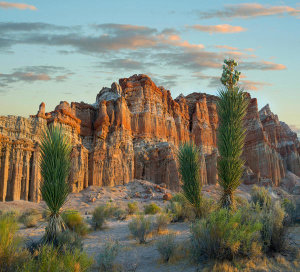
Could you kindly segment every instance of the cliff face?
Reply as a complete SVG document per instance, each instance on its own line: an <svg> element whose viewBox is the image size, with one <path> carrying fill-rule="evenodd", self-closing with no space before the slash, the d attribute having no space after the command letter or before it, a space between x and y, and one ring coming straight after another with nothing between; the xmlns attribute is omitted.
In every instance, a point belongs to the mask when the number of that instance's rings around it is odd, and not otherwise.
<svg viewBox="0 0 300 272"><path fill-rule="evenodd" d="M129 78L120 79L118 84L114 82L110 88L103 88L97 96L95 105L62 102L50 113L45 113L45 103L41 104L38 113L27 119L13 116L0 117L0 201L22 199L39 202L39 186L41 179L38 166L39 156L39 143L42 131L50 123L59 123L64 127L73 144L70 180L73 191L79 191L90 185L109 186L127 183L135 178L151 180L156 183L165 183L170 189L178 190L180 185L177 169L176 150L180 142L194 141L202 151L201 160L202 183L215 184L217 180L216 166L218 155L216 137L218 122L216 107L217 97L201 93L194 93L173 99L169 91L155 85L147 75L135 75ZM247 134L243 157L246 161L243 179L245 183L256 183L264 180L278 185L288 170L300 177L300 144L295 134L271 112L268 105L258 112L257 101L249 97L250 102L245 122Z"/></svg>

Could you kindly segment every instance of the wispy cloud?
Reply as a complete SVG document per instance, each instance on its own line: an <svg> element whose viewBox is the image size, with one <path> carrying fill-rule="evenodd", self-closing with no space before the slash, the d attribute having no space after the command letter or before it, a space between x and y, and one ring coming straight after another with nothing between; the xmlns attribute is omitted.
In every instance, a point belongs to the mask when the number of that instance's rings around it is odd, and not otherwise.
<svg viewBox="0 0 300 272"><path fill-rule="evenodd" d="M215 45L214 47L221 49L232 50L239 50L237 49L239 48L230 46L224 45Z"/></svg>
<svg viewBox="0 0 300 272"><path fill-rule="evenodd" d="M100 56L102 60L99 66L114 70L119 69L140 70L149 72L149 67L156 65L163 67L168 67L173 66L181 70L186 70L194 72L209 69L221 69L224 58L230 57L238 59L241 64L240 68L246 70L281 70L287 68L282 64L277 64L273 62L262 61L252 62L246 60L255 57L245 50L237 48L233 46L219 45L215 47L223 50L216 52L205 49L205 46L201 43L194 44L183 38L177 30L173 29L168 29L158 30L154 28L143 26L116 24L105 24L82 26L62 26L40 23L7 23L0 23L0 48L5 50L10 49L15 45L22 44L40 45L54 47L59 51L65 53L76 53ZM60 74L68 74L63 72Z"/></svg>
<svg viewBox="0 0 300 272"><path fill-rule="evenodd" d="M130 59L125 58L121 58L119 59L109 59L111 60L101 62L98 66L97 64L98 67L103 67L112 69L116 70L137 70L141 71L145 69L147 67L152 66L152 63L145 63Z"/></svg>
<svg viewBox="0 0 300 272"><path fill-rule="evenodd" d="M172 46L190 49L200 49L204 48L204 44L192 44L182 39L175 30L167 29L160 31L156 29L142 26L115 24L107 24L93 25L88 29L91 34L87 35L82 33L79 26L72 27L68 27L39 23L9 23L0 23L0 32L2 36L0 39L0 47L7 48L17 44L36 44L52 46L70 46L77 50L77 52L84 53L102 53L110 51L131 50L152 48L165 48Z"/></svg>
<svg viewBox="0 0 300 272"><path fill-rule="evenodd" d="M247 91L257 91L261 89L265 86L271 86L271 84L266 82L257 81L245 80L246 77L244 76L243 75L239 85ZM212 88L218 88L222 86L219 76L212 76L206 75L201 72L194 72L192 76L193 78L197 78L201 80L208 80L208 82L207 87Z"/></svg>
<svg viewBox="0 0 300 272"><path fill-rule="evenodd" d="M77 26L68 27L66 26L60 26L52 24L45 23L39 22L34 22L30 23L26 22L0 22L0 33L4 35L8 35L10 32L14 32L14 35L19 35L19 36L27 32L32 33L32 32L36 32L38 33L44 31L42 32L51 31L61 31L66 30L68 31L77 30L81 27Z"/></svg>
<svg viewBox="0 0 300 272"><path fill-rule="evenodd" d="M223 9L208 11L201 11L197 12L201 19L218 18L239 18L246 19L255 17L268 16L272 16L276 15L281 16L300 16L300 8L295 8L288 6L278 6L264 5L256 3L242 3L244 4L239 4L225 5Z"/></svg>
<svg viewBox="0 0 300 272"><path fill-rule="evenodd" d="M250 48L240 49L237 47L225 45L214 45L215 48L227 50L234 51L241 51L250 52L254 52L255 50L254 48Z"/></svg>
<svg viewBox="0 0 300 272"><path fill-rule="evenodd" d="M242 87L247 91L257 91L261 89L265 86L272 86L272 84L266 82L256 81L246 80L242 79L240 82L241 87Z"/></svg>
<svg viewBox="0 0 300 272"><path fill-rule="evenodd" d="M273 62L267 61L258 61L256 62L241 62L239 66L241 70L283 70L287 68L285 65L281 64L277 64Z"/></svg>
<svg viewBox="0 0 300 272"><path fill-rule="evenodd" d="M212 25L202 25L196 24L198 25L188 26L188 28L189 28L200 31L212 33L220 33L224 34L235 33L243 32L247 30L247 29L240 26L233 26L228 24Z"/></svg>
<svg viewBox="0 0 300 272"><path fill-rule="evenodd" d="M9 87L11 83L24 82L31 83L39 81L64 81L69 77L74 74L68 70L62 67L50 66L44 65L46 66L28 66L14 69L12 73L0 73L0 87Z"/></svg>
<svg viewBox="0 0 300 272"><path fill-rule="evenodd" d="M177 84L181 77L180 75L175 74L171 74L165 75L153 73L148 73L148 74L156 85L158 86L162 86L163 88L168 89L174 88Z"/></svg>
<svg viewBox="0 0 300 272"><path fill-rule="evenodd" d="M3 2L4 1L0 2L0 8L7 9L16 9L27 10L25 9L33 10L37 10L37 8L35 6L22 3L17 3Z"/></svg>

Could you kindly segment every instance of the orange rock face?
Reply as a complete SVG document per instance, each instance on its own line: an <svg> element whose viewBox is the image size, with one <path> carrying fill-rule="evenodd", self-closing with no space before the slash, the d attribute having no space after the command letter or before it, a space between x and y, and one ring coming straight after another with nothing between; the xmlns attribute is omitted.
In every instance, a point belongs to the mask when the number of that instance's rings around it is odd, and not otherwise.
<svg viewBox="0 0 300 272"><path fill-rule="evenodd" d="M61 102L52 112L46 114L44 102L40 106L38 113L28 119L14 116L0 117L0 201L22 199L39 202L39 186L42 181L38 168L39 146L42 130L52 123L61 124L72 142L73 148L71 157L72 167L70 179L73 191L79 191L91 185L110 186L127 183L134 179L146 179L158 184L165 183L168 188L175 190L180 189L180 178L177 171L176 152L180 142L194 141L201 151L200 159L202 184L217 184L217 135L218 119L216 105L217 97L202 93L194 93L173 99L170 92L162 87L157 87L147 75L135 75L129 78L120 79L118 84L114 82L110 88L103 88L97 96L95 104ZM245 183L256 183L268 180L277 186L288 171L300 176L300 159L299 155L300 145L296 135L270 111L268 105L259 112L256 99L251 99L249 94L250 103L245 121L247 134L243 156L245 161L245 172L243 178Z"/></svg>

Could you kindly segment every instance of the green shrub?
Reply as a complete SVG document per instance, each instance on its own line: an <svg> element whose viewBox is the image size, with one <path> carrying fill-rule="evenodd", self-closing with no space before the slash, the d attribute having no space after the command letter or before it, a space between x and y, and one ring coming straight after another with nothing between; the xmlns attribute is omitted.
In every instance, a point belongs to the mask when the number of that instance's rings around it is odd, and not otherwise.
<svg viewBox="0 0 300 272"><path fill-rule="evenodd" d="M120 208L113 203L107 202L109 203L106 203L107 214L108 218L112 218L116 216L116 214Z"/></svg>
<svg viewBox="0 0 300 272"><path fill-rule="evenodd" d="M249 201L247 199L240 196L235 196L235 198L236 204L238 208L247 207L249 205Z"/></svg>
<svg viewBox="0 0 300 272"><path fill-rule="evenodd" d="M35 215L29 215L22 217L23 218L19 221L22 223L23 223L26 228L29 228L36 227L38 222L39 217Z"/></svg>
<svg viewBox="0 0 300 272"><path fill-rule="evenodd" d="M296 211L296 205L294 201L287 198L285 198L281 201L281 205L285 212L285 219L284 221L285 225L289 225L295 223L297 214Z"/></svg>
<svg viewBox="0 0 300 272"><path fill-rule="evenodd" d="M170 201L182 203L185 203L186 201L186 199L182 193L178 193L174 195Z"/></svg>
<svg viewBox="0 0 300 272"><path fill-rule="evenodd" d="M87 225L84 221L81 215L78 211L72 210L68 210L62 213L62 217L65 223L71 231L73 231L82 236L86 235L88 233L89 229Z"/></svg>
<svg viewBox="0 0 300 272"><path fill-rule="evenodd" d="M170 259L174 254L176 250L177 245L175 241L175 236L174 234L170 234L163 237L156 243L156 247L162 258L164 262L168 262Z"/></svg>
<svg viewBox="0 0 300 272"><path fill-rule="evenodd" d="M155 216L155 218L154 227L157 233L159 233L166 229L171 220L171 216L169 214L165 213L161 213Z"/></svg>
<svg viewBox="0 0 300 272"><path fill-rule="evenodd" d="M111 210L109 209L107 205L101 205L97 207L96 207L94 211L93 210L92 219L92 223L95 229L97 230L102 229L104 224L109 217L110 219L111 214Z"/></svg>
<svg viewBox="0 0 300 272"><path fill-rule="evenodd" d="M251 257L258 255L261 248L259 244L260 232L262 226L258 219L248 213L246 209L239 209L234 213L227 209L221 209L212 213L205 219L203 219L193 224L191 228L191 254L196 262L200 262L204 259L232 260L234 258L239 256L242 257L246 256Z"/></svg>
<svg viewBox="0 0 300 272"><path fill-rule="evenodd" d="M128 214L128 212L126 210L122 209L118 208L120 209L117 209L114 213L114 217L118 220L125 220L127 218Z"/></svg>
<svg viewBox="0 0 300 272"><path fill-rule="evenodd" d="M27 253L23 250L21 248L22 239L18 236L16 234L18 230L18 226L16 218L13 214L8 213L0 215L0 272L12 272L17 270L18 265L20 265L26 258Z"/></svg>
<svg viewBox="0 0 300 272"><path fill-rule="evenodd" d="M105 244L103 249L101 253L99 254L98 259L98 263L100 267L100 270L104 272L111 272L117 270L115 269L115 265L114 263L116 258L120 251L120 245L118 241L109 239Z"/></svg>
<svg viewBox="0 0 300 272"><path fill-rule="evenodd" d="M186 201L182 201L182 200L179 201L171 199L167 207L167 212L169 212L172 216L172 222L182 222L188 220L192 221L196 217L194 209L193 209L188 205Z"/></svg>
<svg viewBox="0 0 300 272"><path fill-rule="evenodd" d="M287 229L284 225L285 212L278 201L274 203L269 207L265 206L262 210L260 215L262 224L261 236L263 244L263 248L265 252L272 251L279 252L283 251L286 247L287 243Z"/></svg>
<svg viewBox="0 0 300 272"><path fill-rule="evenodd" d="M130 215L134 215L132 214L138 213L139 209L138 204L137 202L132 202L128 203L128 214Z"/></svg>
<svg viewBox="0 0 300 272"><path fill-rule="evenodd" d="M161 209L158 205L154 203L150 203L150 204L144 206L144 210L145 214L149 214L153 215L161 211Z"/></svg>
<svg viewBox="0 0 300 272"><path fill-rule="evenodd" d="M35 209L31 209L23 213L19 218L19 222L23 224L24 224L25 227L29 228L36 227L38 222L38 221L42 219L42 215L39 211Z"/></svg>
<svg viewBox="0 0 300 272"><path fill-rule="evenodd" d="M67 251L67 250L62 253L59 249L54 247L51 245L44 245L34 254L37 256L33 256L17 271L20 272L73 272L82 272L89 271L93 263L92 258L88 257L86 253L84 253L79 250L72 251Z"/></svg>
<svg viewBox="0 0 300 272"><path fill-rule="evenodd" d="M141 215L137 216L137 217L132 219L128 226L131 233L135 238L139 240L140 243L146 243L146 239L149 234L151 233L152 229L152 223L150 218L146 218L145 216Z"/></svg>
<svg viewBox="0 0 300 272"><path fill-rule="evenodd" d="M186 220L191 221L195 220L196 216L196 211L194 207L189 204L182 194L177 194L177 195L173 197L167 207L167 212L170 212L172 215L172 220L173 222L177 222L186 221ZM213 200L206 197L202 196L200 206L198 207L201 211L201 217L205 217L216 208ZM200 214L199 209L198 212Z"/></svg>
<svg viewBox="0 0 300 272"><path fill-rule="evenodd" d="M272 202L271 196L267 190L267 189L263 187L259 187L255 185L252 187L251 194L251 199L254 204L258 204L261 207L265 206L270 207Z"/></svg>
<svg viewBox="0 0 300 272"><path fill-rule="evenodd" d="M68 230L61 233L57 236L56 246L62 250L63 251L67 250L68 251L72 252L78 250L82 251L83 249L83 245L82 240L78 234L69 230Z"/></svg>

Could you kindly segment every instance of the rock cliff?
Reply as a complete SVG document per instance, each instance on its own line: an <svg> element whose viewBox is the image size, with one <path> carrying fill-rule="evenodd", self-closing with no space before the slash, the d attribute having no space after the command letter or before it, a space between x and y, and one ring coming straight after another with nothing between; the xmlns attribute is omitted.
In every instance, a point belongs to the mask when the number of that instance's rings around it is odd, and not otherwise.
<svg viewBox="0 0 300 272"><path fill-rule="evenodd" d="M218 153L216 140L218 121L216 106L217 97L202 93L194 93L173 99L170 92L162 87L157 87L147 75L135 75L128 78L120 79L118 84L114 82L110 88L104 88L98 93L95 104L61 102L52 112L46 113L44 102L40 105L38 113L27 118L11 116L0 117L0 201L21 199L39 202L39 188L41 180L38 164L39 160L39 143L42 132L50 123L61 124L72 141L73 147L71 158L72 164L70 179L73 191L79 191L91 185L102 186L111 186L127 183L134 179L146 179L156 183L165 183L169 189L178 190L180 185L180 179L177 172L176 149L181 142L194 141L201 151L201 161L202 183L214 185L217 181L217 172L216 168ZM258 112L257 99L249 97L249 107L245 122L247 134L243 156L245 161L245 172L242 180L247 184L265 182L278 186L288 171L300 177L300 145L296 134L284 123L279 121L277 116L272 113L268 105Z"/></svg>

